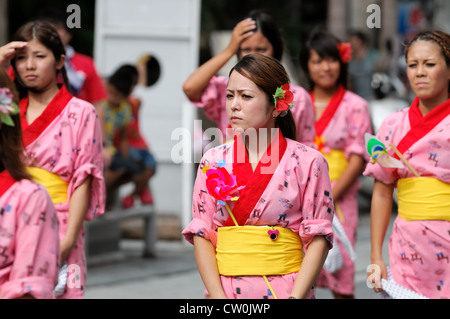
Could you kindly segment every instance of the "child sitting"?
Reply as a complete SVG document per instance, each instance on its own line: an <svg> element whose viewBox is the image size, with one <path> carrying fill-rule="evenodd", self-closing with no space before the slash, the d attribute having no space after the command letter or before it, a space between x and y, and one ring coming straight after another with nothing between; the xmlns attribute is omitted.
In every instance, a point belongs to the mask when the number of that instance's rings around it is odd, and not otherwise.
<svg viewBox="0 0 450 319"><path fill-rule="evenodd" d="M136 185L134 191L123 199L122 204L122 208L131 208L134 204L134 196L139 196L142 204L153 204L153 199L148 186L149 179L155 174L156 162L152 154L149 152L147 144L140 134L138 122L138 112L140 105L140 100L131 97L131 94L137 82L138 73L135 67L131 65L121 65L114 73L107 82L108 99L104 102L103 107L105 126L105 139L104 144L109 151L112 157L111 164L107 168L105 174L106 185L109 197L111 199L112 193L121 185L131 181ZM108 201L108 206L111 206L111 200Z"/></svg>

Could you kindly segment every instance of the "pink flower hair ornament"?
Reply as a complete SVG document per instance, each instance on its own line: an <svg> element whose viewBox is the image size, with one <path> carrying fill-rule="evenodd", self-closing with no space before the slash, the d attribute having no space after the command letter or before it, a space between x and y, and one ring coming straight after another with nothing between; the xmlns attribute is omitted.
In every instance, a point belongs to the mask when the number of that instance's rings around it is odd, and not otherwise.
<svg viewBox="0 0 450 319"><path fill-rule="evenodd" d="M342 62L345 63L349 63L352 59L352 55L353 51L350 43L338 43L337 46L341 59Z"/></svg>
<svg viewBox="0 0 450 319"><path fill-rule="evenodd" d="M0 122L6 125L15 127L15 125L11 117L11 115L16 115L20 112L18 107L16 103L13 102L13 95L10 90L9 88L0 88Z"/></svg>
<svg viewBox="0 0 450 319"><path fill-rule="evenodd" d="M282 87L277 87L275 94L273 95L275 108L277 111L281 111L280 117L281 116L282 117L286 115L289 109L291 109L293 105L294 96L292 92L290 91L290 87L289 83L282 85Z"/></svg>

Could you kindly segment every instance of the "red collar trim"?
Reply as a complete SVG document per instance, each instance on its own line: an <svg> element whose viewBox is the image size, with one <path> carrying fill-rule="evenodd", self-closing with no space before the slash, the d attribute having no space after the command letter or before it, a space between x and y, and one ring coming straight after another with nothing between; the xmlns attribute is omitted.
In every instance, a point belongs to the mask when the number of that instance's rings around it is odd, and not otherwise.
<svg viewBox="0 0 450 319"><path fill-rule="evenodd" d="M403 154L413 145L427 134L437 125L450 114L450 99L435 108L424 116L422 114L419 107L419 99L416 97L411 106L409 110L409 119L411 128L408 132L399 143L397 147L399 151ZM398 159L399 158L395 153L395 157Z"/></svg>
<svg viewBox="0 0 450 319"><path fill-rule="evenodd" d="M233 208L233 214L239 225L244 225L252 212L253 209L261 197L271 179L287 148L287 142L279 129L278 129L271 143L263 156L259 162L254 172L253 172L241 134L235 136L233 159L233 173L236 177L238 186L247 186L240 192L240 196ZM231 217L225 222L224 226L235 226ZM278 153L271 151L279 149Z"/></svg>
<svg viewBox="0 0 450 319"><path fill-rule="evenodd" d="M345 88L341 84L329 102L329 103L319 119L315 123L315 130L317 136L321 136L336 112L346 92ZM312 91L309 91L312 101L314 107L314 95ZM315 111L315 106L314 109Z"/></svg>
<svg viewBox="0 0 450 319"><path fill-rule="evenodd" d="M16 182L6 170L4 170L4 171L0 173L0 197Z"/></svg>
<svg viewBox="0 0 450 319"><path fill-rule="evenodd" d="M73 97L68 91L64 85L61 88L55 96L47 106L43 112L34 122L29 125L26 118L26 113L28 106L29 101L28 97L22 99L19 105L23 137L24 143L26 147L40 136L42 133L55 118L61 113L68 103Z"/></svg>

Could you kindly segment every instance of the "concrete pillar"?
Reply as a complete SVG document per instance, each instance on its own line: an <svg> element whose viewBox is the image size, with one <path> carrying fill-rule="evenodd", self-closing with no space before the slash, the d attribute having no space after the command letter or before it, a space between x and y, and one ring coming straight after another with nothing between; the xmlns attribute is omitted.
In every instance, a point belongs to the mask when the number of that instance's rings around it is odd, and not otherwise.
<svg viewBox="0 0 450 319"><path fill-rule="evenodd" d="M328 30L336 36L341 39L346 39L348 26L347 24L348 18L348 0L328 0L327 26Z"/></svg>
<svg viewBox="0 0 450 319"><path fill-rule="evenodd" d="M8 0L0 0L0 46L4 45L8 40Z"/></svg>

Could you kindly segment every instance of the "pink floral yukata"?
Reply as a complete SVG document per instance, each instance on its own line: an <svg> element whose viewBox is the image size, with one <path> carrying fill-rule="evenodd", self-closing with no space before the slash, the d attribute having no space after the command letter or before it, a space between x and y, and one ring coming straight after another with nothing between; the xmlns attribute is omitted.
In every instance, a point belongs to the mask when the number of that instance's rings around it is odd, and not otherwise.
<svg viewBox="0 0 450 319"><path fill-rule="evenodd" d="M408 221L397 215L389 241L389 263L394 281L401 286L433 299L450 298L450 221L442 220L418 220ZM399 142L414 128L416 132L421 125L438 116L442 118L430 126L431 129L406 150L403 155L417 172L423 177L432 177L448 184L450 183L450 100L439 106L425 116L421 115L417 98L410 107L392 114L386 118L377 133L377 137L389 149L390 143L397 146L400 151ZM396 184L400 178L415 178L414 174L406 167L402 169L390 169L381 167L378 163L373 164L369 163L364 174L386 184Z"/></svg>
<svg viewBox="0 0 450 319"><path fill-rule="evenodd" d="M212 78L209 84L203 93L200 101L190 101L196 106L204 109L205 114L211 121L215 122L218 128L225 133L230 126L226 108L226 91L228 83L228 77L218 76ZM290 89L294 95L294 105L291 111L293 115L297 130L297 141L310 147L314 147L313 141L315 136L314 125L314 110L308 93L302 87L291 84Z"/></svg>
<svg viewBox="0 0 450 319"><path fill-rule="evenodd" d="M19 298L28 294L35 298L44 299L52 299L54 287L56 286L59 269L59 249L58 222L54 206L45 188L40 185L29 180L16 181L4 170L0 175L0 298L5 299Z"/></svg>
<svg viewBox="0 0 450 319"><path fill-rule="evenodd" d="M33 123L29 125L26 118L26 111L28 104L28 98L23 99L20 104L20 110L27 165L44 169L59 176L64 180L69 183L67 192L68 202L56 204L55 205L60 226L59 230L60 240L64 238L67 228L69 205L72 194L77 187L81 185L88 176L92 176L91 191L91 196L85 218L88 221L103 214L105 207L105 188L103 174L102 141L100 123L94 106L89 103L74 97L63 86L44 111ZM78 265L81 271L80 275L81 285L70 285L75 288L66 287L66 292L59 298L83 298L86 285L86 266L84 241L85 237L85 232L83 227L76 243L70 253L67 261L67 265ZM69 272L68 277L74 277Z"/></svg>
<svg viewBox="0 0 450 319"><path fill-rule="evenodd" d="M367 102L357 95L340 87L316 124L316 133L320 132L324 140L323 145L319 146L320 151L326 153L331 149L344 151L347 162L352 154L360 155L368 161L368 155L366 151L364 133L372 133L371 120ZM332 274L323 269L316 283L316 287L326 287L337 293L345 295L354 295L354 276L355 272L354 263L337 238L338 244L343 257L343 264L341 268ZM357 198L360 185L358 179L354 184L350 186L337 202L344 218L340 221L348 238L353 246L355 246L357 234L358 222L358 207ZM330 117L328 124L321 122L326 116ZM336 185L336 180L332 180L332 185ZM324 125L323 129L319 125ZM339 217L338 213L334 216ZM335 101L336 105L332 106Z"/></svg>
<svg viewBox="0 0 450 319"><path fill-rule="evenodd" d="M193 219L182 233L191 244L195 235L208 239L216 248L217 242L217 228L225 226L233 226L225 206L210 195L206 187L206 174L202 171L205 166L212 168L222 167L236 176L238 186L246 186L239 193L240 199L235 202L227 202L240 225L286 227L298 233L306 250L315 236L325 236L332 247L333 233L331 224L334 212L327 162L319 152L302 144L285 138L280 134L279 142L277 134L270 146L273 150L279 143L281 151L286 146L284 153L280 151L280 158L275 158L277 164L270 174L263 174L267 157L263 157L254 172L245 154L245 161L236 161L236 153L247 154L242 141L242 136L238 135L236 140L210 150L205 154L200 164L194 188L193 199ZM262 276L221 276L222 286L228 298L235 299L251 299L274 298ZM285 275L267 276L278 299L284 299L289 297L298 272ZM238 205L247 209L246 214L239 214ZM313 288L307 298L315 298Z"/></svg>

